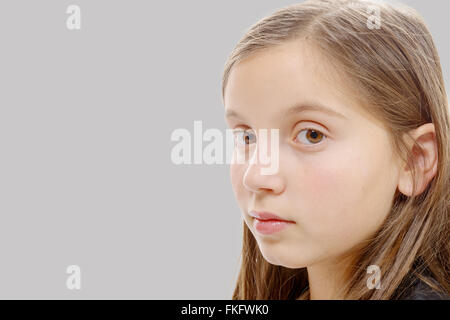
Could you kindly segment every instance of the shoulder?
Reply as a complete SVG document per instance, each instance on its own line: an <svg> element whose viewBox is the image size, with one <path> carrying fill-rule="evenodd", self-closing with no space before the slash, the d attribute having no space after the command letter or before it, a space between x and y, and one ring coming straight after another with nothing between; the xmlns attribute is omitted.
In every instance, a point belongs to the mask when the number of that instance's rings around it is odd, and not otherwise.
<svg viewBox="0 0 450 320"><path fill-rule="evenodd" d="M450 296L443 293L437 291L431 287L425 282L418 278L416 278L412 285L400 298L402 300L450 300Z"/></svg>

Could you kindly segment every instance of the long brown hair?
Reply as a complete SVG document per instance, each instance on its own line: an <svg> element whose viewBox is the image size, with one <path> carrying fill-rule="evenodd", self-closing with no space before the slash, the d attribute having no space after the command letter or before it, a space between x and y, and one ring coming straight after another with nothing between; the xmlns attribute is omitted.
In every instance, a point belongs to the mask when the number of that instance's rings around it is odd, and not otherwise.
<svg viewBox="0 0 450 320"><path fill-rule="evenodd" d="M372 238L358 247L358 259L349 266L350 273L341 294L347 299L399 299L412 283L412 279L420 279L439 292L450 294L449 273L449 196L450 184L449 132L450 125L448 105L439 57L431 35L419 14L409 7L378 2L347 0L312 0L282 8L251 26L237 44L229 56L223 73L222 94L223 99L230 72L235 65L244 58L266 48L291 40L302 39L313 42L336 65L343 71L358 89L361 105L385 124L395 150L413 174L413 196L406 196L397 189L390 212L382 225ZM292 269L268 263L262 256L255 239L248 227L243 222L243 238L240 269L232 299L285 299L308 298L308 280L306 268ZM437 173L423 192L415 196L416 184L415 163L410 160L413 156L404 139L410 131L426 123L434 123L438 154ZM378 265L381 270L381 289L376 290L366 287L368 265ZM380 23L379 27L368 28L368 20L372 19L374 10L379 10ZM414 150L421 150L420 145L414 141Z"/></svg>

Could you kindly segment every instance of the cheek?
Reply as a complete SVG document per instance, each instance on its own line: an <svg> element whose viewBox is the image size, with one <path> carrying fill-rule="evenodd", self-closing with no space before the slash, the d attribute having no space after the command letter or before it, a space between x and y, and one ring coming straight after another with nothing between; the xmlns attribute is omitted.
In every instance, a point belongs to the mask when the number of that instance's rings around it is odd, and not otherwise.
<svg viewBox="0 0 450 320"><path fill-rule="evenodd" d="M314 165L308 165L301 180L302 184L297 184L297 189L299 189L306 208L304 217L313 230L322 230L327 229L330 224L335 224L338 216L342 219L345 214L344 208L349 200L351 189L356 187L353 182L351 176L345 174L348 170L347 167L340 165L338 161L330 159L325 163L319 163L315 162Z"/></svg>
<svg viewBox="0 0 450 320"><path fill-rule="evenodd" d="M230 175L232 187L236 198L239 205L242 208L243 205L246 198L246 193L244 189L243 183L243 178L245 171L245 165L239 164L231 164L230 167Z"/></svg>
<svg viewBox="0 0 450 320"><path fill-rule="evenodd" d="M305 228L305 232L318 240L334 242L359 241L375 228L383 209L377 202L386 202L380 189L386 189L386 174L381 170L383 157L371 154L370 150L350 148L338 153L334 152L332 156L316 158L316 161L303 164L302 177L298 179L301 183L297 183L295 187L302 196L296 202L302 207L297 211L303 214L300 219Z"/></svg>

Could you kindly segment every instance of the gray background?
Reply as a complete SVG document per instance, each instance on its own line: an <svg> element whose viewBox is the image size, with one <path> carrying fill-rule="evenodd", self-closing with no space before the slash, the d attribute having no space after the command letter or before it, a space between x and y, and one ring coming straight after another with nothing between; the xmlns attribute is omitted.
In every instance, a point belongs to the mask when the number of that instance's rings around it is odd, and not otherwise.
<svg viewBox="0 0 450 320"><path fill-rule="evenodd" d="M227 299L231 297L238 270L242 227L240 213L231 188L228 165L174 165L170 159L170 150L176 143L169 140L172 130L186 128L193 133L193 120L202 120L204 130L211 128L226 129L220 90L222 70L228 54L246 29L257 20L294 1L218 1L58 0L1 0L0 5L0 215L0 298L20 298ZM448 1L422 1L403 1L416 8L424 17L435 39L441 57L447 85L450 53L448 42ZM71 3L81 6L81 31L69 31L66 27L66 9ZM81 266L82 290L68 290L66 286L66 267L72 264Z"/></svg>

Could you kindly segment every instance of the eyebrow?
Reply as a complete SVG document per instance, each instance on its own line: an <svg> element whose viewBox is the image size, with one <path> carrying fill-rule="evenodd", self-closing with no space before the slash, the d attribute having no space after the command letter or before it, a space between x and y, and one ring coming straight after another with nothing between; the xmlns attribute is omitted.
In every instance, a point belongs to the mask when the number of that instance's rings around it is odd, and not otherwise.
<svg viewBox="0 0 450 320"><path fill-rule="evenodd" d="M319 104L299 104L291 107L286 111L284 116L286 117L305 111L315 111L325 113L332 116L344 119L348 119L347 117L340 113L332 109Z"/></svg>
<svg viewBox="0 0 450 320"><path fill-rule="evenodd" d="M347 117L340 113L334 110L319 104L297 104L287 109L284 114L284 117L288 117L294 115L294 114L306 111L315 111L325 113L332 116L337 117L344 119L348 119ZM239 115L239 113L232 109L228 109L225 114L225 118L244 118Z"/></svg>

